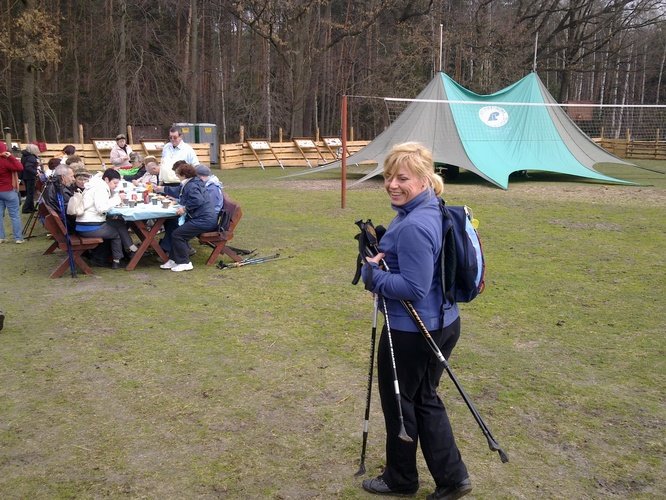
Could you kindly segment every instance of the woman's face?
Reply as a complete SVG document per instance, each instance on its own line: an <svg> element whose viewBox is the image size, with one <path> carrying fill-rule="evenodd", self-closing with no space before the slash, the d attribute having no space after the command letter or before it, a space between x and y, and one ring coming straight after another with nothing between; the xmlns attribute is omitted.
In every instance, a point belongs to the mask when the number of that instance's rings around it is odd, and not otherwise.
<svg viewBox="0 0 666 500"><path fill-rule="evenodd" d="M120 179L114 179L110 180L107 178L104 179L108 185L110 190L113 191L115 190L118 185L120 181Z"/></svg>
<svg viewBox="0 0 666 500"><path fill-rule="evenodd" d="M88 180L88 178L81 176L79 176L75 178L75 182L78 188L82 189L84 188L86 183Z"/></svg>
<svg viewBox="0 0 666 500"><path fill-rule="evenodd" d="M384 181L384 185L392 204L396 206L401 206L406 204L418 195L425 191L427 187L426 181L418 177L406 166L400 165L398 169L389 177L385 177Z"/></svg>
<svg viewBox="0 0 666 500"><path fill-rule="evenodd" d="M125 146L126 144L126 139L122 139L122 138L116 141L118 146L121 148Z"/></svg>

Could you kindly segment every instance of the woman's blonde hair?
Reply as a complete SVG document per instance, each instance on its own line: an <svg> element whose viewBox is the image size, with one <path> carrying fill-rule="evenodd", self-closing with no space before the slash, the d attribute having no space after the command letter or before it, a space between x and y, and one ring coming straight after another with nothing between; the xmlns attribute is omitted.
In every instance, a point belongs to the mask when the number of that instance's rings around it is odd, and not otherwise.
<svg viewBox="0 0 666 500"><path fill-rule="evenodd" d="M388 179L394 176L399 168L403 166L407 167L414 175L423 180L432 188L438 197L443 193L444 185L442 178L434 172L434 165L431 152L425 147L419 143L415 142L405 142L394 146L384 161L384 178Z"/></svg>

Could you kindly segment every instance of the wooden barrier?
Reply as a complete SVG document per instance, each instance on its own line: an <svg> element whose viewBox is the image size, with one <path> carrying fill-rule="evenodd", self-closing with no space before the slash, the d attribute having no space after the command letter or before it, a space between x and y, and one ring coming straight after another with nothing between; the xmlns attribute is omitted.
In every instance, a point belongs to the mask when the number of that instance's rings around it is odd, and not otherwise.
<svg viewBox="0 0 666 500"><path fill-rule="evenodd" d="M220 169L230 169L246 167L260 167L259 162L245 141L244 143L224 144L220 146ZM293 141L288 142L271 142L270 147L284 167L309 167L308 162ZM335 154L331 153L322 140L315 142L323 157L316 161L312 158L308 158L313 167L335 160ZM273 155L268 153L264 156L258 156L265 167L281 167ZM370 141L349 141L347 145L350 153L354 153L367 145Z"/></svg>
<svg viewBox="0 0 666 500"><path fill-rule="evenodd" d="M642 141L628 140L625 138L620 139L596 138L593 141L613 155L626 159L666 160L666 141L661 140L647 141Z"/></svg>
<svg viewBox="0 0 666 500"><path fill-rule="evenodd" d="M620 139L597 138L593 140L609 152L621 158L632 159L666 160L666 141L628 141L624 138ZM259 167L259 163L246 143L238 143L224 144L220 146L220 162L217 168L230 169L246 167ZM272 149L285 167L308 167L307 162L293 141L288 142L270 142ZM100 159L95 148L92 143L70 143L76 147L76 154L82 158L87 168L93 171L103 169L103 164L107 167L111 166L108 153ZM40 156L43 162L47 163L50 158L62 156L62 150L67 144L61 144L49 143L46 150ZM334 152L321 140L315 142L325 159L319 159L316 163L310 158L310 162L315 166L334 160ZM210 165L210 144L204 144L190 144L195 151L201 163ZM348 141L348 153L353 154L367 145L370 141ZM270 154L265 158L260 158L265 167L280 167L276 159ZM146 151L141 143L131 144L132 150L146 156ZM159 150L150 150L151 153L160 158ZM16 142L18 148L23 149L23 144Z"/></svg>
<svg viewBox="0 0 666 500"><path fill-rule="evenodd" d="M71 143L76 149L76 154L83 159L87 169L93 171L101 170L112 166L109 157L109 150L100 150L101 157L92 142L80 144ZM41 153L40 157L45 164L50 158L62 156L62 149L68 144L61 144L49 143L45 152ZM210 146L207 142L202 144L190 144L195 151L200 162L205 164L210 165ZM139 143L130 145L133 151L139 153L143 156L147 156L143 146ZM158 149L150 152L160 160L161 155ZM115 142L112 138L111 141Z"/></svg>

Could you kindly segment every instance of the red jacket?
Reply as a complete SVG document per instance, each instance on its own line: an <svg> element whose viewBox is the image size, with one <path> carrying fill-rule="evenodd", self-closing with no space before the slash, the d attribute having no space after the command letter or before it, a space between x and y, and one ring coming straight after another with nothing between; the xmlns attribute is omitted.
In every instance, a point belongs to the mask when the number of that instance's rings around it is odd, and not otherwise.
<svg viewBox="0 0 666 500"><path fill-rule="evenodd" d="M11 154L7 158L5 154L7 151L6 143L0 141L0 192L10 191L14 189L12 182L12 172L21 172L23 169L21 162Z"/></svg>

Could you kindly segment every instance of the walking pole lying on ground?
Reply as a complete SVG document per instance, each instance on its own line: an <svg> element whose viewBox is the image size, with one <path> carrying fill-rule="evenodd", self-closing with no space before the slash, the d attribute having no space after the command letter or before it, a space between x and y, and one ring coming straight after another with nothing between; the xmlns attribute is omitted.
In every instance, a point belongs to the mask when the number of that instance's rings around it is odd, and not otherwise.
<svg viewBox="0 0 666 500"><path fill-rule="evenodd" d="M355 475L356 476L360 476L366 474L365 459L369 426L369 419L371 399L375 350L378 310L378 298L376 294L373 297L373 316L371 338L371 345L368 378L366 404L363 429L363 438L359 469Z"/></svg>
<svg viewBox="0 0 666 500"><path fill-rule="evenodd" d="M459 392L486 438L491 451L497 451L503 463L509 462L509 458L499 445L492 435L490 431L466 393L458 381L441 351L425 326L411 302L407 300L400 300L401 304L416 324L432 351L440 362L444 365L445 369ZM365 223L359 219L356 223L365 235L365 239L368 243L365 252L370 258L380 252L377 246L378 241L371 220ZM387 272L391 271L383 258L381 264Z"/></svg>
<svg viewBox="0 0 666 500"><path fill-rule="evenodd" d="M216 265L221 269L232 268L236 268L245 266L258 264L275 260L290 258L292 256L284 257L280 257L279 253L270 256L264 257L256 257L244 259L239 262L235 262L228 264L221 261Z"/></svg>

